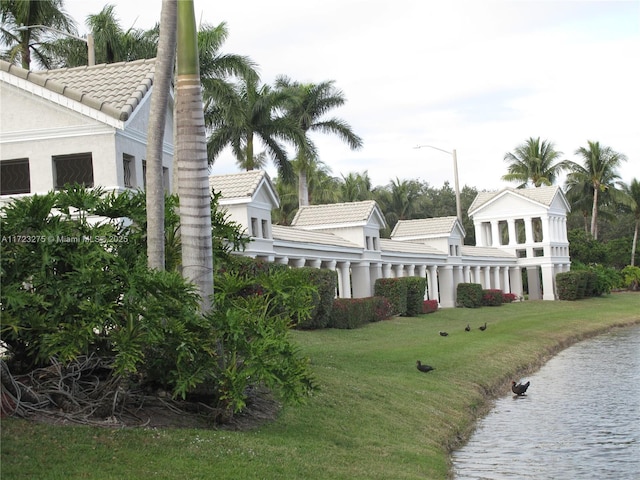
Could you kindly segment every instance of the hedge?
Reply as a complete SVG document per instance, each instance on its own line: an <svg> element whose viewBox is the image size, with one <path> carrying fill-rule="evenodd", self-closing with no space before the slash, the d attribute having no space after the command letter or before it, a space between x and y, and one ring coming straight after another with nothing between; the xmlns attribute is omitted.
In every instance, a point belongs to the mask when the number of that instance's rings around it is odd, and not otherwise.
<svg viewBox="0 0 640 480"><path fill-rule="evenodd" d="M481 284L475 283L459 283L457 286L457 305L466 308L477 308L482 305L483 293Z"/></svg>

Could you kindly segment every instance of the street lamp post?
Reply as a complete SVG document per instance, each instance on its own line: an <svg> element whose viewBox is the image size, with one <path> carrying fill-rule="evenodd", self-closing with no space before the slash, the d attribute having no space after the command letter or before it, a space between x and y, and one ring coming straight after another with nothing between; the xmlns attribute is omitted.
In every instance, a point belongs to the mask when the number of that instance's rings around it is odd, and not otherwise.
<svg viewBox="0 0 640 480"><path fill-rule="evenodd" d="M22 25L16 29L22 31L24 31L35 28L43 28L57 33L63 35L79 40L87 44L88 56L88 65L91 66L95 65L95 49L93 35L90 33L88 33L86 38L83 38L58 29L49 26L43 25Z"/></svg>
<svg viewBox="0 0 640 480"><path fill-rule="evenodd" d="M422 148L431 148L448 154L452 156L454 169L454 181L456 201L456 214L459 222L462 223L462 219L460 197L459 182L458 178L457 155L455 148L450 152L446 150L430 145L419 145L413 148L419 149Z"/></svg>

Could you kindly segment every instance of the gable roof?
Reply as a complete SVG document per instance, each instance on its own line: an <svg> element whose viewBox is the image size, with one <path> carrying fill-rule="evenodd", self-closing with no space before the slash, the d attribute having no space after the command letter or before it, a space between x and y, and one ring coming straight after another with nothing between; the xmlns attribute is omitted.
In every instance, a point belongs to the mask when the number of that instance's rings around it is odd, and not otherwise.
<svg viewBox="0 0 640 480"><path fill-rule="evenodd" d="M535 202L546 207L550 207L554 199L559 193L563 198L565 203L569 209L569 206L559 186L551 185L553 186L542 186L533 188L517 189L510 186L498 191L480 191L468 209L469 215L490 203L499 197L509 194L513 194Z"/></svg>
<svg viewBox="0 0 640 480"><path fill-rule="evenodd" d="M297 227L318 227L316 228L343 226L365 226L373 215L377 216L382 228L386 224L383 216L376 202L372 200L365 201L319 205L301 206L292 221L291 225Z"/></svg>
<svg viewBox="0 0 640 480"><path fill-rule="evenodd" d="M412 238L431 237L451 234L456 224L457 220L456 216L407 220L399 220L396 224L391 234L391 238L396 239L404 237Z"/></svg>
<svg viewBox="0 0 640 480"><path fill-rule="evenodd" d="M267 188L268 194L272 199L275 206L279 205L279 198L269 176L265 171L259 170L253 170L234 174L216 175L209 176L209 181L210 185L216 192L220 192L223 203L245 203L251 201L263 185Z"/></svg>
<svg viewBox="0 0 640 480"><path fill-rule="evenodd" d="M143 59L130 62L124 62L39 71L29 71L22 68L0 60L0 72L5 72L14 77L18 78L99 111L117 120L124 121L128 119L151 89L155 68L155 59Z"/></svg>

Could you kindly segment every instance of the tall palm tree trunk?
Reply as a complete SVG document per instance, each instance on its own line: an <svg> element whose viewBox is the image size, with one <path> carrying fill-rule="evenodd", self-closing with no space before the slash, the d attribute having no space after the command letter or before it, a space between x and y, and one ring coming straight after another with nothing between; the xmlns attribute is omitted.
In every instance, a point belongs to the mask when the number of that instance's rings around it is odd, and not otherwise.
<svg viewBox="0 0 640 480"><path fill-rule="evenodd" d="M176 39L177 5L175 0L163 0L161 13L160 32L155 68L153 92L150 107L146 166L147 255L147 262L150 269L164 270L165 266L164 215L163 154L163 142L164 138L167 108L175 57Z"/></svg>
<svg viewBox="0 0 640 480"><path fill-rule="evenodd" d="M198 59L197 38L193 0L180 0L178 4L176 106L177 124L176 157L179 165L178 180L182 252L182 275L197 286L201 299L201 309L204 314L211 309L211 297L213 293L213 272L210 189L209 185L205 127Z"/></svg>
<svg viewBox="0 0 640 480"><path fill-rule="evenodd" d="M598 204L598 200L599 186L595 184L592 210L591 223L591 234L594 239L597 240L597 224Z"/></svg>
<svg viewBox="0 0 640 480"><path fill-rule="evenodd" d="M633 266L635 265L635 256L637 243L639 226L640 226L640 219L636 219L634 233L632 244L631 259L630 265Z"/></svg>
<svg viewBox="0 0 640 480"><path fill-rule="evenodd" d="M299 206L305 206L309 205L309 193L308 184L307 173L305 169L300 169L298 176L298 194Z"/></svg>

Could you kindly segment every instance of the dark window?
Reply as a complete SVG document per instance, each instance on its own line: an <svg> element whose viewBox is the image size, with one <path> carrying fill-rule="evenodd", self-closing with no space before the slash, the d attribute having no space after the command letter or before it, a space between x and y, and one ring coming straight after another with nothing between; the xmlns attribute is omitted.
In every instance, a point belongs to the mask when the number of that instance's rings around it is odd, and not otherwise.
<svg viewBox="0 0 640 480"><path fill-rule="evenodd" d="M30 177L29 162L28 157L24 159L6 160L0 162L0 194L3 195L27 193L30 193Z"/></svg>
<svg viewBox="0 0 640 480"><path fill-rule="evenodd" d="M55 186L58 190L66 185L80 184L86 187L94 187L94 181L92 161L92 157L91 153L83 153L81 154L53 156L54 168Z"/></svg>
<svg viewBox="0 0 640 480"><path fill-rule="evenodd" d="M134 161L134 157L127 154L123 154L123 166L124 182L124 186L128 188L134 188L135 186Z"/></svg>

